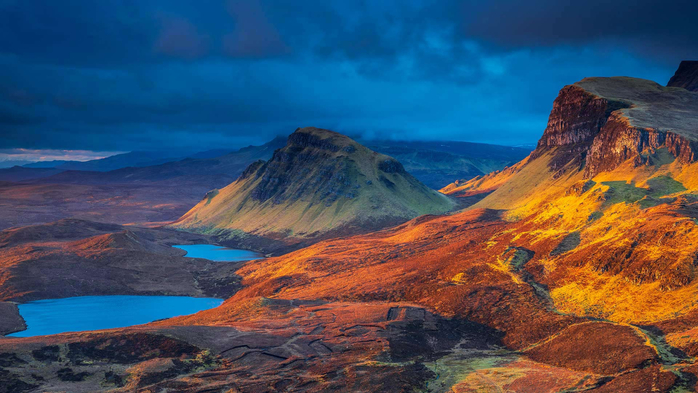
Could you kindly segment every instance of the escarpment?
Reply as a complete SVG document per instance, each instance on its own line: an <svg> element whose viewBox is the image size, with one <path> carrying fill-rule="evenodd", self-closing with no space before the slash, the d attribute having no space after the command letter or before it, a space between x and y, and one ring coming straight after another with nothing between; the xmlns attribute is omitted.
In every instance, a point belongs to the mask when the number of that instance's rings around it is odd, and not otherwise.
<svg viewBox="0 0 698 393"><path fill-rule="evenodd" d="M697 149L697 142L686 137L670 131L662 131L650 128L640 128L634 127L629 119L620 113L614 113L608 121L602 133L595 139L587 152L587 159L584 173L586 178L590 178L599 173L613 170L627 160L633 159L635 167L653 163L652 156L656 153L657 149L664 148L675 158L684 163L690 163L695 161L695 153Z"/></svg>
<svg viewBox="0 0 698 393"><path fill-rule="evenodd" d="M475 206L508 209L515 200L525 205L540 193L533 190L538 186L573 177L588 180L602 174L609 174L622 166L626 170L646 168L649 172L666 164L687 165L697 161L698 141L698 93L674 86L664 87L653 81L627 77L595 77L585 79L563 88L554 102L546 129L536 148L528 158L505 170L463 183L454 183L442 189L444 193L463 199L476 195L491 194ZM682 63L683 70L677 71L677 75L691 74Z"/></svg>
<svg viewBox="0 0 698 393"><path fill-rule="evenodd" d="M676 159L685 164L695 162L698 145L698 94L687 90L661 86L653 81L624 77L588 78L562 89L554 103L545 132L532 156L536 158L555 148L555 157L550 164L551 169L556 170L571 163L578 164L587 179L601 172L612 170L631 159L637 166L653 162L651 158L658 149L664 148Z"/></svg>
<svg viewBox="0 0 698 393"><path fill-rule="evenodd" d="M606 122L613 110L628 106L618 101L610 101L587 91L578 85L570 85L562 89L553 104L553 108L550 114L548 124L543 135L538 143L538 148L557 146L564 146L589 142L597 135Z"/></svg>

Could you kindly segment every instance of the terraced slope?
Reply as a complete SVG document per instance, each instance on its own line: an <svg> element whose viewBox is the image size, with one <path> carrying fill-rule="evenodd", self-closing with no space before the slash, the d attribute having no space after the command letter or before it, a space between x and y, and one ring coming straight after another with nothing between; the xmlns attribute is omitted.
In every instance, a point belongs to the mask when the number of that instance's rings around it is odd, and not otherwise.
<svg viewBox="0 0 698 393"><path fill-rule="evenodd" d="M405 171L399 162L389 157L372 151L345 136L331 131L314 128L302 128L289 136L287 145L274 153L273 157L267 162L260 161L248 167L237 181L222 189L211 192L197 205L173 225L177 228L211 234L242 241L247 237L266 237L292 244L309 240L370 231L398 224L420 215L432 213L444 213L454 208L455 204L451 199L425 186Z"/></svg>

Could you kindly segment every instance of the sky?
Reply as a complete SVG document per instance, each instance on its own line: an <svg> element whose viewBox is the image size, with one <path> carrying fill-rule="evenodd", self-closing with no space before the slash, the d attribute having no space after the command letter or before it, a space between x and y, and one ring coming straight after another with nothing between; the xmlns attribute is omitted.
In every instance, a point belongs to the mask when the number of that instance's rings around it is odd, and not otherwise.
<svg viewBox="0 0 698 393"><path fill-rule="evenodd" d="M42 150L64 151L63 158L103 155L107 152L142 150L206 150L265 143L277 135L288 135L298 127L315 126L366 138L473 141L509 145L534 144L542 133L555 96L562 87L589 76L634 76L666 83L682 59L698 59L698 1L598 0L567 2L556 0L384 0L378 1L320 0L0 0L0 162L9 152L36 151L36 157L49 156Z"/></svg>

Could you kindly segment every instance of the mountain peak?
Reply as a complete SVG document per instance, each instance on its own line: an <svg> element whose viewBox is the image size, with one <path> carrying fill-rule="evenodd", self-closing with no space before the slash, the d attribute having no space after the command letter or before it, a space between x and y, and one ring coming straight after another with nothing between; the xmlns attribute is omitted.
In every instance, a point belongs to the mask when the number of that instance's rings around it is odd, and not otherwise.
<svg viewBox="0 0 698 393"><path fill-rule="evenodd" d="M698 92L698 61L682 61L674 75L667 84L668 87L681 87L694 92Z"/></svg>
<svg viewBox="0 0 698 393"><path fill-rule="evenodd" d="M397 224L426 213L443 213L454 208L454 202L447 197L425 186L407 172L397 160L369 149L346 136L329 130L307 127L298 129L288 137L286 146L274 152L272 158L265 162L256 162L249 166L238 180L216 193L211 193L177 222L174 226L226 236L237 233L294 241L325 238L331 233L344 234L363 232Z"/></svg>
<svg viewBox="0 0 698 393"><path fill-rule="evenodd" d="M288 144L302 148L311 147L327 150L334 152L338 152L344 148L348 152L352 152L360 145L350 138L342 134L330 130L312 127L305 127L303 128L297 128L288 138Z"/></svg>

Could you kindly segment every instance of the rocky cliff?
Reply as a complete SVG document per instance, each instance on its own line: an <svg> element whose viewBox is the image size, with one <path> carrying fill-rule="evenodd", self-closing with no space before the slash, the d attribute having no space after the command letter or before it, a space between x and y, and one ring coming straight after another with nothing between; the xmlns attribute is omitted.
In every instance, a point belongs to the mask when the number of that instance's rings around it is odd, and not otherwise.
<svg viewBox="0 0 698 393"><path fill-rule="evenodd" d="M425 186L407 172L400 162L390 157L374 152L345 136L331 131L314 128L302 128L290 135L286 146L276 151L268 162L259 161L249 166L237 181L222 189L208 194L200 203L174 224L177 228L214 234L244 242L257 236L292 242L322 238L336 234L342 235L373 230L400 223L423 214L447 212L454 207L454 202L447 197Z"/></svg>
<svg viewBox="0 0 698 393"><path fill-rule="evenodd" d="M495 173L467 182L454 183L442 189L444 193L462 198L490 192L504 184L514 175L534 163L541 163L536 159L546 156L546 164L554 179L564 175L568 170L581 171L585 179L590 179L601 173L612 171L627 162L634 166L659 165L675 160L680 163L687 164L694 162L698 151L698 92L690 91L698 62L682 62L681 66L667 88L652 81L626 77L603 77L587 78L561 89L553 105L546 128L530 158L499 173ZM529 168L530 175L541 174L539 170ZM517 190L509 190L520 197ZM526 187L528 183L524 182L520 185Z"/></svg>
<svg viewBox="0 0 698 393"><path fill-rule="evenodd" d="M613 170L625 161L632 160L638 165L650 163L657 150L664 147L674 157L684 163L694 162L698 139L698 94L686 90L662 86L652 81L623 77L606 78L587 78L573 85L563 88L554 103L547 127L533 156L537 157L554 147L560 147L557 159L552 161L553 170L576 160L584 171L585 177L590 178L601 172ZM560 152L566 153L560 157Z"/></svg>

